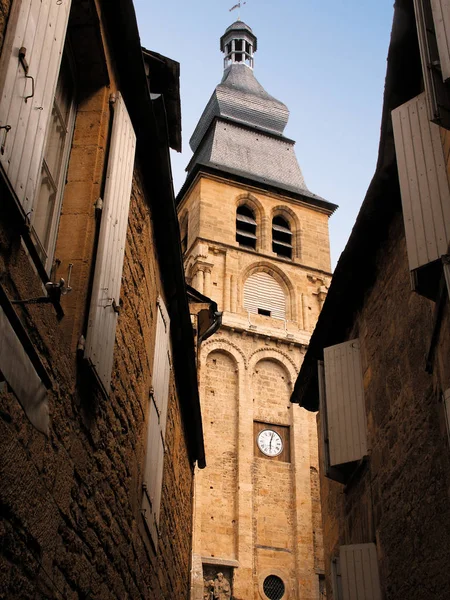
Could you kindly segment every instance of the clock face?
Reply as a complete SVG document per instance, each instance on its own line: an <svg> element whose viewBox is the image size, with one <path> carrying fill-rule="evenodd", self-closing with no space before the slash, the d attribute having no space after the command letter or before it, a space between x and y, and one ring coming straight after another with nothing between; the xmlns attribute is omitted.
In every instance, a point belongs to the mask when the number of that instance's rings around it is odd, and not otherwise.
<svg viewBox="0 0 450 600"><path fill-rule="evenodd" d="M257 443L260 450L266 455L272 457L278 456L283 450L283 442L279 434L274 431L269 429L265 429L260 432L257 437Z"/></svg>

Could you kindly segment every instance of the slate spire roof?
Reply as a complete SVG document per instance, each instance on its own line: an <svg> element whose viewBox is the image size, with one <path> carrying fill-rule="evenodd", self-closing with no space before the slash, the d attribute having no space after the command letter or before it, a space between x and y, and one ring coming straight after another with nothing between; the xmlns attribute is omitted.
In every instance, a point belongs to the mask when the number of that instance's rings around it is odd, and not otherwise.
<svg viewBox="0 0 450 600"><path fill-rule="evenodd" d="M237 21L227 28L220 41L221 50L225 53L225 68L222 80L216 87L202 114L190 140L190 145L194 154L187 168L188 173L192 171L196 165L202 165L245 177L249 179L300 194L312 198L321 199L308 190L294 152L294 142L283 135L289 116L289 111L285 104L271 96L256 79L253 70L253 53L256 49L257 40L250 27L241 21Z"/></svg>

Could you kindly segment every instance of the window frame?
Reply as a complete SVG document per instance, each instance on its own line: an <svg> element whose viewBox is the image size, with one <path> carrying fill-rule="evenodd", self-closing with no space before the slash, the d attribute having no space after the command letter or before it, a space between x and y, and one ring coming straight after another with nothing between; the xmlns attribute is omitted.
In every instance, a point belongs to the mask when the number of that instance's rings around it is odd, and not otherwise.
<svg viewBox="0 0 450 600"><path fill-rule="evenodd" d="M30 218L30 232L37 251L45 270L49 275L52 269L60 219L68 170L77 114L77 84L74 63L69 41L67 36L58 73L57 85L45 136L44 149L40 167L40 175L33 203L32 214ZM35 211L39 203L39 197L44 177L43 172L48 146L52 116L55 109L56 99L61 73L63 68L67 69L72 84L66 128L66 136L61 154L61 161L58 180L54 181L48 167L46 169L56 189L55 199L51 217L49 221L47 251L34 227L35 217ZM56 107L58 118L63 121L59 107Z"/></svg>

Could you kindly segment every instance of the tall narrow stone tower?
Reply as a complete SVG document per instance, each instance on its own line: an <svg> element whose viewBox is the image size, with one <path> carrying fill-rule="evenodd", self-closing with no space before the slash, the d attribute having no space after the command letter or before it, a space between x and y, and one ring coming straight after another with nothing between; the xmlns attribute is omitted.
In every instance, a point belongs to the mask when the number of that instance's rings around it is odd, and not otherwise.
<svg viewBox="0 0 450 600"><path fill-rule="evenodd" d="M227 28L219 43L226 60L223 78L211 96L190 141L194 155L187 168L188 177L177 199L187 279L194 288L215 300L223 314L223 328L202 344L199 368L207 468L196 474L193 555L192 599L233 598L241 600L265 599L316 600L321 599L322 549L318 489L316 425L314 415L289 404L290 394L330 280L328 218L336 207L308 190L295 156L294 142L282 135L290 114L286 106L268 94L255 78L253 70L257 40L250 27L239 20Z"/></svg>

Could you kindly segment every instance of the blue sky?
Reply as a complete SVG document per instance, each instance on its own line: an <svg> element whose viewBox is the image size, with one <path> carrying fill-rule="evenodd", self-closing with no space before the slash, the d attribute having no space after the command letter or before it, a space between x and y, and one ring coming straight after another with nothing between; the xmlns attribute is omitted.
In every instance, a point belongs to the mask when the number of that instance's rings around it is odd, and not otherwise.
<svg viewBox="0 0 450 600"><path fill-rule="evenodd" d="M313 192L340 206L330 221L330 236L333 267L345 245L376 166L387 53L393 13L393 0L280 0L276 3L265 0L248 0L241 12L241 19L251 26L258 39L258 50L255 56L255 76L268 92L286 104L290 110L290 119L284 135L296 140L296 153L308 187ZM171 153L175 191L180 188L185 178L185 168L192 154L187 142L214 88L222 77L223 62L218 42L226 27L238 18L237 11L229 12L236 0L166 0L162 2L134 0L143 46L180 61L183 140L183 154Z"/></svg>

